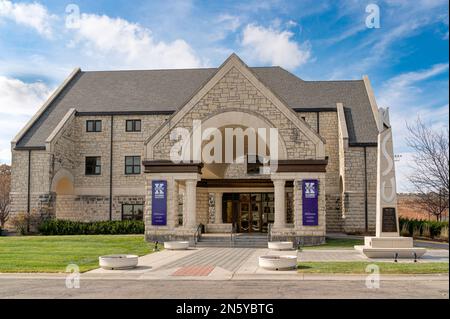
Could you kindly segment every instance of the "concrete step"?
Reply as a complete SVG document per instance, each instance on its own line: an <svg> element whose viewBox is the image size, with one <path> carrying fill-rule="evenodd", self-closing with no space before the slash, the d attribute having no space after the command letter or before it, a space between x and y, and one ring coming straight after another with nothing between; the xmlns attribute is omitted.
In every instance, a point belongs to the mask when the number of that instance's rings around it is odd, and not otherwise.
<svg viewBox="0 0 450 319"><path fill-rule="evenodd" d="M234 240L232 243L230 235L219 235L203 234L196 246L199 247L228 247L251 248L267 248L267 235L243 235L242 234L234 235Z"/></svg>
<svg viewBox="0 0 450 319"><path fill-rule="evenodd" d="M199 241L201 242L197 242L196 247L217 247L224 248L228 247L243 248L267 248L267 243L236 243L235 241L234 245L232 242L203 242Z"/></svg>

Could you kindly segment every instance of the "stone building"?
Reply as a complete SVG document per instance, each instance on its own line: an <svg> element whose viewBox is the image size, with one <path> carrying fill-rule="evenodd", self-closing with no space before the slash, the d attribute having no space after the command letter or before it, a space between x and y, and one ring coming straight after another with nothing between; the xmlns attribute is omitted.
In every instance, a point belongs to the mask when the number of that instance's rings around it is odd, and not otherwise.
<svg viewBox="0 0 450 319"><path fill-rule="evenodd" d="M248 67L234 53L219 68L127 71L88 71L74 70L12 142L12 215L22 212L45 214L61 219L87 221L133 219L145 219L147 239L192 238L199 224L205 225L206 232L230 232L234 224L236 232L270 232L273 238L292 238L297 241L322 242L326 232L371 233L375 226L377 118L378 108L368 79L345 81L305 81L279 67ZM200 137L210 128L225 134L227 128L277 129L277 137L262 147L258 144L257 154L248 146L248 136L244 141L244 158L240 160L232 153L233 162L206 162L202 159L177 163L171 160L171 151L177 142L172 136L177 128L184 128L193 136L196 131L193 127L196 120L201 122ZM317 197L311 213L306 210L305 181L313 181ZM162 208L154 206L156 181L163 189ZM270 148L270 153L266 159L260 153ZM266 169L272 163L276 163L276 169ZM162 215L163 220L156 221L156 214ZM313 219L305 222L308 213ZM207 144L203 138L201 148Z"/></svg>

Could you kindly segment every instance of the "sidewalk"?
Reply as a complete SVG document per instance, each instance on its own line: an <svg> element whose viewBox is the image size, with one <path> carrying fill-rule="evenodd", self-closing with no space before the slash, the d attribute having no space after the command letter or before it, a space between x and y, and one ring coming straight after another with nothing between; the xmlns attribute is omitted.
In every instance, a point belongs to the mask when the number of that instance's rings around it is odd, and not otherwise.
<svg viewBox="0 0 450 319"><path fill-rule="evenodd" d="M100 268L81 274L81 279L130 280L228 280L353 280L365 280L366 274L355 275L313 274L307 274L299 273L295 270L281 271L274 271L263 269L258 266L258 257L264 255L297 255L298 261L309 262L362 261L393 262L393 259L370 259L353 250L343 249L324 250L284 251L273 251L266 248L262 249L246 248L192 248L192 249L176 251L165 250L140 257L137 268L128 270L105 270ZM443 275L381 275L382 280L431 280L448 280L448 274ZM449 250L430 250L417 263L442 262L449 262ZM65 278L66 274L0 274L0 278ZM398 263L413 263L412 259L399 259Z"/></svg>

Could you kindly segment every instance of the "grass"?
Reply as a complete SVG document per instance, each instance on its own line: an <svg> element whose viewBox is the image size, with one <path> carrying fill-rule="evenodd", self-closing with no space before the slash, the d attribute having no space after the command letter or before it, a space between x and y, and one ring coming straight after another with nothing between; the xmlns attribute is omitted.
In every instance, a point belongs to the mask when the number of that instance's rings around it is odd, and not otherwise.
<svg viewBox="0 0 450 319"><path fill-rule="evenodd" d="M407 263L403 262L393 263L395 262L300 262L297 266L299 273L320 274L318 273L339 274L369 274L370 271L366 272L366 266L376 264L379 268L380 274L426 274L449 273L449 264L445 262L414 263L410 262Z"/></svg>
<svg viewBox="0 0 450 319"><path fill-rule="evenodd" d="M365 240L361 239L349 238L326 238L326 243L322 245L314 246L306 246L301 248L304 249L345 249L349 248L353 249L354 245L363 245Z"/></svg>
<svg viewBox="0 0 450 319"><path fill-rule="evenodd" d="M72 235L68 236L22 236L0 237L0 272L65 272L66 266L71 263L78 264L81 273L98 267L98 258L100 255L124 253L129 254L144 255L153 252L154 245L144 241L144 235Z"/></svg>

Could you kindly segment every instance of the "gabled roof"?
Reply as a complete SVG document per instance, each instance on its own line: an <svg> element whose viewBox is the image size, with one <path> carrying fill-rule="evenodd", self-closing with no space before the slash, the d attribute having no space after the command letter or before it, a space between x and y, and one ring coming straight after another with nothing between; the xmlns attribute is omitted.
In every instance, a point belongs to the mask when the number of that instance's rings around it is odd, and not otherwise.
<svg viewBox="0 0 450 319"><path fill-rule="evenodd" d="M114 112L129 113L172 113L180 107L216 73L217 68L205 68L201 69L149 70L117 71L81 71L76 74L25 133L17 143L15 147L41 147L45 145L45 141L59 122L71 108L75 108L77 112L102 113ZM257 67L250 68L260 81L269 88L289 106L297 111L304 111L322 109L336 110L336 103L340 102L344 105L349 133L349 143L377 143L377 128L363 80L347 81L305 81L279 67Z"/></svg>

